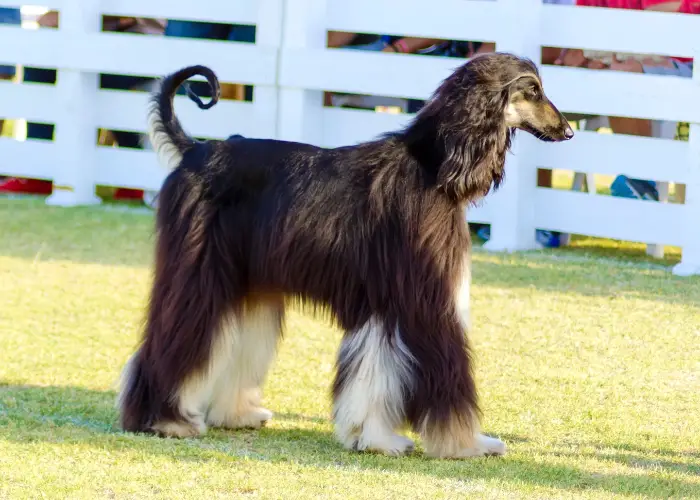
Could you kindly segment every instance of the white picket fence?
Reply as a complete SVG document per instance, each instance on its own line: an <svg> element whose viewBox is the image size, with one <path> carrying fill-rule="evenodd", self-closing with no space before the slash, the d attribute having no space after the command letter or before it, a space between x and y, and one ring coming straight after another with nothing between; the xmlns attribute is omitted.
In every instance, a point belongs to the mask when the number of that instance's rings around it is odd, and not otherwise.
<svg viewBox="0 0 700 500"><path fill-rule="evenodd" d="M327 30L496 42L498 51L510 51L539 60L540 46L571 47L700 58L700 16L546 5L539 0L442 0L428 3L418 0L170 0L44 0L46 6L60 11L60 29L29 30L0 25L0 62L59 69L57 86L0 83L0 116L56 124L54 142L0 140L0 174L52 179L68 189L56 189L48 203L77 204L96 202L94 185L103 185L158 189L164 177L151 152L96 146L97 128L145 131L146 93L98 90L98 72L158 77L188 64L208 64L224 81L254 85L254 102L226 101L203 113L184 97L177 98L177 113L194 136L223 137L233 134L310 142L328 147L356 143L405 124L411 115L324 107L321 93L329 91L423 99L462 61L458 59L325 48ZM692 79L544 66L541 70L546 93L562 111L692 123L689 142L579 131L574 140L561 144L542 143L520 133L508 162L506 181L503 188L467 214L470 221L492 223L490 250L533 249L535 228L682 247L682 262L673 269L677 275L700 274L700 71L696 70ZM686 203L658 203L536 187L536 168L564 169L578 172L627 176L686 184ZM257 25L257 41L252 44L100 32L102 14L252 24ZM0 0L0 6L17 6L5 0Z"/></svg>

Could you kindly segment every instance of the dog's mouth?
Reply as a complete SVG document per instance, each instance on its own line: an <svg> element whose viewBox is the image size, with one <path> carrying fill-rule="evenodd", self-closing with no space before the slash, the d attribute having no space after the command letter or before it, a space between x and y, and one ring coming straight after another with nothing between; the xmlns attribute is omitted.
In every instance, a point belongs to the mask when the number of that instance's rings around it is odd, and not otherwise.
<svg viewBox="0 0 700 500"><path fill-rule="evenodd" d="M538 139L545 142L557 142L557 139L550 135L536 128L528 123L523 123L519 128L531 134Z"/></svg>
<svg viewBox="0 0 700 500"><path fill-rule="evenodd" d="M562 142L570 140L574 137L574 133L570 126L567 125L563 132L560 132L558 127L552 127L554 134L546 132L533 126L532 124L525 122L519 128L531 134L538 139L545 142Z"/></svg>

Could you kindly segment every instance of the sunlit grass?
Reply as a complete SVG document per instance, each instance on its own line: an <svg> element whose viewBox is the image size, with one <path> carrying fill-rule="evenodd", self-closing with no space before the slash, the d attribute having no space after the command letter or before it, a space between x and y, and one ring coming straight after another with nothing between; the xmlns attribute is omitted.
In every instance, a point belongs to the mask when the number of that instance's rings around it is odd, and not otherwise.
<svg viewBox="0 0 700 500"><path fill-rule="evenodd" d="M671 260L649 265L641 248L625 246L623 256L590 239L587 247L507 255L478 252L474 255L473 340L487 433L502 436L511 448L507 457L459 461L428 460L419 454L399 459L344 451L333 438L328 393L339 333L324 323L290 310L286 338L266 386L266 403L277 415L263 431L211 432L204 438L178 441L125 434L117 429L114 386L123 364L136 343L149 287L152 250L152 215L147 211L89 208L62 209L43 206L40 200L0 200L0 498L311 498L680 498L700 496L700 278L675 278L664 268ZM585 254L615 257L611 260L589 258Z"/></svg>

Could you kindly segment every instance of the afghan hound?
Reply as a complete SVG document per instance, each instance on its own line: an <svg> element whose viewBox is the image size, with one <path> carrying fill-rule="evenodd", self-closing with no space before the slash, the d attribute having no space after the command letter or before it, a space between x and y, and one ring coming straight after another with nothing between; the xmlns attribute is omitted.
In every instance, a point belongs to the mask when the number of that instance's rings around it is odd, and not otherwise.
<svg viewBox="0 0 700 500"><path fill-rule="evenodd" d="M174 114L175 91L195 74L206 78L214 96L206 105L190 90L190 96L202 110L215 105L220 94L218 78L207 66L186 67L163 79L153 96L149 116L150 138L159 159L170 170L159 195L156 220L157 238L154 276L143 341L125 367L119 400L120 424L124 430L177 437L201 436L208 427L260 428L273 414L261 406L261 390L282 334L286 298L327 311L343 332L332 389L335 434L345 448L399 455L412 451L414 442L398 433L406 425L420 436L427 456L456 458L505 454L505 442L479 433L480 418L470 350L465 333L469 322L470 238L464 210L503 182L505 157L517 128L546 141L565 141L574 135L567 121L544 94L537 67L529 60L498 52L473 58L447 77L406 128L360 144L330 149L302 143L231 136L225 140L197 141L187 134Z"/></svg>

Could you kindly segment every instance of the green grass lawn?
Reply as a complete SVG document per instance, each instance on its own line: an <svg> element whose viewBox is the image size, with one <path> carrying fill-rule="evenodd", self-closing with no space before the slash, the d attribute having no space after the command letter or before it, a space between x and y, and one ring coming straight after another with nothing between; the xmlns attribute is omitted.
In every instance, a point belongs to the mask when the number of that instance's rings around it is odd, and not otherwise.
<svg viewBox="0 0 700 500"><path fill-rule="evenodd" d="M425 459L420 453L401 459L344 451L333 438L328 394L339 333L321 321L290 311L286 337L265 389L267 406L277 415L262 431L212 431L201 439L171 440L122 433L116 426L115 386L120 370L137 341L149 285L153 242L151 213L146 210L119 210L113 207L63 209L44 206L40 200L0 199L0 498L339 498L700 498L700 278L674 278L666 268L678 260L677 252L658 262L644 257L643 245L618 244L580 237L572 248L508 255L474 252L473 338L486 432L504 438L510 447L507 457L451 461Z"/></svg>

